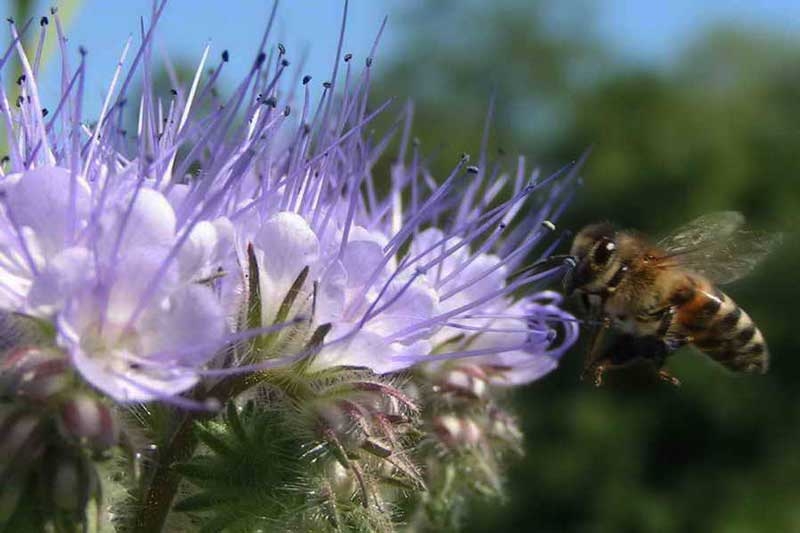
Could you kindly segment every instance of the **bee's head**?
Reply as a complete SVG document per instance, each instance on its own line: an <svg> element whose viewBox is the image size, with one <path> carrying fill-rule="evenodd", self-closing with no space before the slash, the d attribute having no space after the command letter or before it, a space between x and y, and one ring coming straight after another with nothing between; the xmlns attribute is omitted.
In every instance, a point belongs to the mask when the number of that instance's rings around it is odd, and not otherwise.
<svg viewBox="0 0 800 533"><path fill-rule="evenodd" d="M618 266L617 254L616 231L611 224L604 222L586 226L574 238L570 253L576 262L574 268L568 272L564 279L564 290L568 295L576 290L584 292L594 292L602 290L614 274Z"/></svg>

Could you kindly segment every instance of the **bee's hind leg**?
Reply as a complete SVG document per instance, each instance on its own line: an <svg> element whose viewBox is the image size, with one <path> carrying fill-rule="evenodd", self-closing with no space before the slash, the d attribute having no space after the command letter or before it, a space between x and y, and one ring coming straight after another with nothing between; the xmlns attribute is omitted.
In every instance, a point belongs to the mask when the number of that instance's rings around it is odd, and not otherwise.
<svg viewBox="0 0 800 533"><path fill-rule="evenodd" d="M657 378L678 388L681 384L680 380L663 367L666 358L669 354L687 343L689 339L677 338L672 338L669 334L669 330L671 329L676 311L675 306L669 306L663 313L656 337L664 339L662 342L656 344L652 357L656 366Z"/></svg>
<svg viewBox="0 0 800 533"><path fill-rule="evenodd" d="M670 384L676 387L680 387L681 383L679 379L672 374L667 370L661 368L657 370L657 375L660 380Z"/></svg>
<svg viewBox="0 0 800 533"><path fill-rule="evenodd" d="M649 361L653 366L659 379L675 386L680 386L680 381L668 371L662 368L666 358L672 351L667 343L663 339L652 336L641 337L630 335L620 335L602 355L592 360L591 364L585 368L582 377L591 377L595 386L601 386L603 382L603 376L607 370L625 366L637 360L643 359Z"/></svg>
<svg viewBox="0 0 800 533"><path fill-rule="evenodd" d="M640 339L631 335L619 335L613 342L609 348L600 354L601 343L596 339L589 357L581 377L582 380L590 377L594 385L598 387L603 384L603 376L607 370L619 367L625 366L637 359L642 357L642 352L639 348Z"/></svg>

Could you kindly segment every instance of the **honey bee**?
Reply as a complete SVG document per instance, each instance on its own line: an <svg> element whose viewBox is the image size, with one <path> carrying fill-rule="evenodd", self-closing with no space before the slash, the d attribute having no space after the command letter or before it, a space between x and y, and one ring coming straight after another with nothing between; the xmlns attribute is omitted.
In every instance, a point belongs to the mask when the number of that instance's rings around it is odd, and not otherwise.
<svg viewBox="0 0 800 533"><path fill-rule="evenodd" d="M616 230L610 223L592 224L581 230L574 239L570 252L574 265L564 278L564 289L567 294L577 291L600 324L596 329L587 353L583 376L591 378L598 387L607 369L622 366L642 358L651 361L662 380L679 386L679 380L662 368L667 357L682 346L693 345L714 360L731 370L749 373L765 373L769 365L769 354L763 335L748 314L716 286L732 282L746 275L780 243L780 235L756 232L746 229L743 216L737 212L727 211L707 214L690 222L654 245L637 232ZM603 336L612 328L620 332L607 348L603 349Z"/></svg>

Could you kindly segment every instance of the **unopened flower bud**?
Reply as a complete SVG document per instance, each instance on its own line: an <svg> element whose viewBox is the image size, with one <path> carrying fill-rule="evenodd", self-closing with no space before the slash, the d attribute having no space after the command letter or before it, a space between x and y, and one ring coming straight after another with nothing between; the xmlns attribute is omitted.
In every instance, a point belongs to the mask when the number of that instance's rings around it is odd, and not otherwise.
<svg viewBox="0 0 800 533"><path fill-rule="evenodd" d="M498 408L494 408L489 411L490 425L492 434L508 439L522 439L522 433L515 418L507 412Z"/></svg>
<svg viewBox="0 0 800 533"><path fill-rule="evenodd" d="M355 481L352 473L337 461L328 461L326 468L327 478L334 493L340 496L350 496L355 489Z"/></svg>
<svg viewBox="0 0 800 533"><path fill-rule="evenodd" d="M88 395L83 394L72 397L64 403L59 418L60 426L64 434L68 437L87 444L97 450L103 450L115 445L118 439L119 430L118 425L110 408L99 400Z"/></svg>
<svg viewBox="0 0 800 533"><path fill-rule="evenodd" d="M51 499L55 507L63 511L73 512L83 510L92 496L97 493L97 477L92 463L80 456L66 456L56 458L55 463L51 471L51 477L49 487Z"/></svg>
<svg viewBox="0 0 800 533"><path fill-rule="evenodd" d="M444 415L433 419L434 430L442 443L451 448L455 448L467 446L473 446L479 443L482 437L482 432L478 425L471 419L449 415Z"/></svg>
<svg viewBox="0 0 800 533"><path fill-rule="evenodd" d="M41 450L42 446L40 431L41 421L40 417L34 414L22 412L18 410L9 410L0 415L0 467L0 471L4 470L6 465L10 465L19 461L28 462L34 459Z"/></svg>
<svg viewBox="0 0 800 533"><path fill-rule="evenodd" d="M470 364L465 364L445 371L437 383L440 390L458 395L476 399L480 399L484 398L487 392L487 377L484 371L480 367Z"/></svg>
<svg viewBox="0 0 800 533"><path fill-rule="evenodd" d="M3 378L0 382L0 389L4 394L22 397L38 402L44 402L59 394L68 388L71 382L68 362L62 353L51 349L43 349L36 347L22 347L11 352L4 360L0 368Z"/></svg>

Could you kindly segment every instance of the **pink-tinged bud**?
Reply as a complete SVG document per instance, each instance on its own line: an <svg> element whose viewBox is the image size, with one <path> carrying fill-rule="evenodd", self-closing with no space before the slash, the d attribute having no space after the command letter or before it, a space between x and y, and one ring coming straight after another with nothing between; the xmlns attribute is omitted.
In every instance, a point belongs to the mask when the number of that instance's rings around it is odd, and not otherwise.
<svg viewBox="0 0 800 533"><path fill-rule="evenodd" d="M97 450L103 450L114 446L117 442L119 434L118 425L110 408L99 400L90 396L82 394L73 397L66 401L62 407L59 420L62 431L66 436L88 445Z"/></svg>
<svg viewBox="0 0 800 533"><path fill-rule="evenodd" d="M18 461L32 458L40 452L42 445L40 438L40 417L33 414L16 411L4 413L0 422L0 465L9 465Z"/></svg>
<svg viewBox="0 0 800 533"><path fill-rule="evenodd" d="M451 448L456 448L468 446L476 446L482 439L482 432L480 428L472 419L457 417L453 415L446 415L434 418L433 423L435 432L443 444Z"/></svg>
<svg viewBox="0 0 800 533"><path fill-rule="evenodd" d="M523 438L523 434L517 423L516 419L511 415L502 409L494 408L489 411L489 418L490 422L489 426L491 435L512 444L519 445Z"/></svg>
<svg viewBox="0 0 800 533"><path fill-rule="evenodd" d="M326 477L330 484L330 488L337 496L348 497L356 490L356 483L352 473L337 461L330 461L325 468L327 475Z"/></svg>
<svg viewBox="0 0 800 533"><path fill-rule="evenodd" d="M24 397L35 402L45 402L66 390L71 384L71 379L68 362L62 353L51 349L43 349L36 347L22 347L13 351L5 358L0 366L0 372L5 376L0 386L15 396Z"/></svg>
<svg viewBox="0 0 800 533"><path fill-rule="evenodd" d="M457 367L446 370L436 384L439 390L474 399L482 399L486 396L487 390L487 377L483 369L475 365L465 364Z"/></svg>
<svg viewBox="0 0 800 533"><path fill-rule="evenodd" d="M80 492L80 472L77 464L70 461L65 461L58 464L55 471L53 479L52 491L53 500L57 507L64 510L78 510L82 499Z"/></svg>
<svg viewBox="0 0 800 533"><path fill-rule="evenodd" d="M56 508L70 512L81 511L85 508L91 497L97 493L97 477L92 464L84 458L79 456L57 457L51 473L49 488L52 501Z"/></svg>

